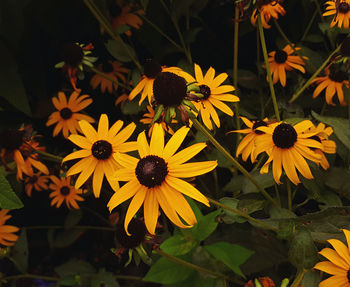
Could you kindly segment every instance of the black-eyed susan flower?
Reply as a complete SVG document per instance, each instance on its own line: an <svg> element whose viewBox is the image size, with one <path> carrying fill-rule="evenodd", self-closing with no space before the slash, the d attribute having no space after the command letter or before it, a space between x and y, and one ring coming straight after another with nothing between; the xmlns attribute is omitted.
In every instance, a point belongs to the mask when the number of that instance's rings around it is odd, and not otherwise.
<svg viewBox="0 0 350 287"><path fill-rule="evenodd" d="M273 176L276 183L280 184L280 178L282 174L282 170L284 170L288 178L295 184L300 183L297 172L297 169L306 179L312 179L313 176L305 158L318 163L321 161L321 156L311 149L315 148L323 150L323 145L318 141L311 138L317 133L315 132L309 132L309 129L313 127L312 121L305 120L293 126L287 123L281 122L273 123L266 127L262 126L256 129L265 133L255 139L256 147L255 152L256 156L265 151L269 157L259 173L267 173L271 162L272 162L272 166Z"/></svg>
<svg viewBox="0 0 350 287"><path fill-rule="evenodd" d="M306 57L302 57L292 54L296 51L302 49L297 47L292 48L290 45L286 45L283 50L279 50L275 51L269 53L269 58L268 58L274 85L279 81L283 87L286 85L286 70L289 71L296 69L305 74L305 68L303 67L305 64L304 60L309 59ZM268 76L267 79L268 82Z"/></svg>
<svg viewBox="0 0 350 287"><path fill-rule="evenodd" d="M186 79L193 77L188 74L177 67L168 67L162 66L153 60L147 60L144 66L144 75L142 76L140 81L129 94L129 100L133 100L141 92L141 97L139 102L139 106L147 96L149 104L153 103L152 102L153 90L153 85L154 81L158 74L162 72L170 72L180 76Z"/></svg>
<svg viewBox="0 0 350 287"><path fill-rule="evenodd" d="M83 80L84 76L83 70L83 64L93 68L93 64L98 58L89 56L92 52L90 51L95 48L93 46L91 43L87 45L76 43L68 43L63 46L62 53L63 61L55 65L55 68L62 68L62 72L67 73L69 79L72 86L75 91L80 91L76 86L78 78Z"/></svg>
<svg viewBox="0 0 350 287"><path fill-rule="evenodd" d="M52 198L51 202L51 206L56 206L58 209L64 201L69 209L73 208L75 209L79 209L79 205L78 205L77 201L84 201L84 198L80 195L85 193L88 191L83 189L75 188L71 183L71 177L63 177L59 178L55 176L50 176L50 180L53 182L49 186L50 189L53 190L48 197Z"/></svg>
<svg viewBox="0 0 350 287"><path fill-rule="evenodd" d="M182 228L192 227L196 222L196 218L191 208L182 194L186 195L208 206L209 204L207 198L203 195L191 184L181 179L197 176L212 171L217 165L217 161L209 161L185 163L206 147L206 143L197 143L178 152L177 151L190 129L186 127L179 128L164 147L164 131L160 124L155 124L149 145L146 138L145 132L140 133L137 140L138 151L140 159L125 154L117 153L115 156L116 161L123 167L115 172L115 179L119 181L127 181L111 198L107 206L111 211L120 204L129 199L132 198L127 212L125 217L124 226L127 233L129 234L128 227L130 221L142 205L144 206L144 218L147 229L152 235L155 234L155 230L160 206L164 213L173 223Z"/></svg>
<svg viewBox="0 0 350 287"><path fill-rule="evenodd" d="M338 22L338 27L341 28L342 26L346 29L350 28L349 27L350 17L350 1L348 0L330 0L325 3L327 6L325 10L327 10L321 15L326 16L335 15L333 19L330 24L330 27L334 27Z"/></svg>
<svg viewBox="0 0 350 287"><path fill-rule="evenodd" d="M114 80L117 82L121 81L125 83L126 79L124 74L127 74L130 70L124 67L123 68L122 63L121 63L117 61L109 61L102 63L97 66L97 69L106 74L109 78ZM109 80L102 76L98 74L96 74L91 78L90 83L93 89L95 89L100 85L101 92L105 94L106 90L111 94L112 93L118 89L118 84Z"/></svg>
<svg viewBox="0 0 350 287"><path fill-rule="evenodd" d="M17 240L18 239L18 235L14 234L14 233L19 231L19 228L15 226L9 225L5 225L6 221L12 217L12 216L8 214L9 210L3 209L1 210L0 211L0 245L7 246L13 246Z"/></svg>
<svg viewBox="0 0 350 287"><path fill-rule="evenodd" d="M213 126L211 120L212 119L217 127L220 127L220 122L219 117L215 109L216 108L229 115L229 116L233 116L233 111L224 102L238 102L239 98L236 96L229 93L236 89L231 85L221 85L226 80L228 76L226 73L222 73L215 77L215 71L211 66L204 76L201 69L199 65L195 64L195 79L192 77L191 82L196 81L199 87L199 91L203 96L203 98L199 98L193 103L200 114L204 124L208 129L212 130Z"/></svg>
<svg viewBox="0 0 350 287"><path fill-rule="evenodd" d="M237 148L236 153L236 157L238 157L241 153L242 155L242 159L246 162L249 156L250 156L251 161L253 164L256 160L255 147L255 139L259 136L265 133L257 129L258 127L263 126L268 126L268 119L266 118L263 120L251 121L245 117L241 117L242 120L248 128L246 129L236 130L228 132L229 133L235 132L236 133L240 133L247 134L240 142Z"/></svg>
<svg viewBox="0 0 350 287"><path fill-rule="evenodd" d="M109 121L106 114L102 114L100 118L97 131L85 120L78 122L84 136L72 134L67 138L82 149L74 152L66 156L62 162L82 158L69 169L66 174L69 176L80 173L75 183L75 188L79 188L86 182L89 177L93 174L92 184L95 197L99 197L102 184L105 175L112 189L116 191L119 187L118 181L115 180L114 173L118 167L113 155L118 152L122 153L132 151L137 149L136 142L126 142L132 134L136 126L133 122L123 129L122 130L123 121L119 120L109 128Z"/></svg>
<svg viewBox="0 0 350 287"><path fill-rule="evenodd" d="M57 136L62 130L62 133L65 138L68 138L69 134L76 134L78 131L81 132L78 122L80 120L85 120L91 123L95 122L95 120L89 116L78 112L81 111L92 103L92 99L87 95L80 95L80 92L74 91L70 96L68 102L64 92L58 92L58 98L53 96L52 100L53 104L58 111L53 112L49 117L46 126L56 124L56 125L53 131L53 137Z"/></svg>
<svg viewBox="0 0 350 287"><path fill-rule="evenodd" d="M258 18L260 15L263 27L267 29L271 28L272 27L268 24L271 18L272 17L276 19L278 19L280 15L285 16L286 12L282 6L280 4L281 0L257 0L257 8L254 9L251 16L251 22L255 27Z"/></svg>
<svg viewBox="0 0 350 287"><path fill-rule="evenodd" d="M343 86L349 87L348 75L345 71L330 69L325 69L326 76L320 77L315 78L311 83L315 83L318 85L313 93L313 99L319 96L321 92L325 89L325 98L328 105L335 105L332 98L337 95L340 104L344 106L347 104L344 98Z"/></svg>
<svg viewBox="0 0 350 287"><path fill-rule="evenodd" d="M47 190L48 188L48 186L49 176L45 175L40 172L36 172L38 173L35 173L31 176L25 178L24 182L25 186L25 190L26 194L30 197L32 194L33 189L37 191Z"/></svg>
<svg viewBox="0 0 350 287"><path fill-rule="evenodd" d="M350 243L350 230L342 229L345 235L347 243L347 247L344 243L337 239L332 239L326 240L331 244L334 249L327 247L321 250L319 253L320 254L330 261L323 261L316 264L313 268L332 275L332 276L320 282L319 287L350 287L350 255L349 251Z"/></svg>

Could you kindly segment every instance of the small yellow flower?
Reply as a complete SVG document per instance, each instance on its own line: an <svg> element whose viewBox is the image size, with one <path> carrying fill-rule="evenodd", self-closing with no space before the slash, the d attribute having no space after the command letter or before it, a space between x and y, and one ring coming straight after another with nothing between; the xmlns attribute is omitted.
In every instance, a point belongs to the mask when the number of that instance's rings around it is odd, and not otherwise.
<svg viewBox="0 0 350 287"><path fill-rule="evenodd" d="M261 18L262 24L265 29L268 29L272 27L268 24L271 18L272 17L276 19L278 19L280 15L285 16L286 12L283 7L279 4L280 0L257 0L257 8L254 9L251 16L251 22L255 27L259 15Z"/></svg>
<svg viewBox="0 0 350 287"><path fill-rule="evenodd" d="M0 245L7 246L13 246L17 240L18 239L18 235L14 234L15 232L19 231L19 228L11 225L5 225L6 221L12 217L11 215L8 215L9 210L2 209L1 211L0 209Z"/></svg>
<svg viewBox="0 0 350 287"><path fill-rule="evenodd" d="M45 175L44 175L40 172L33 174L33 176L27 177L24 182L25 184L25 188L26 194L30 197L32 193L33 189L37 191L47 190L48 188L48 184L49 176Z"/></svg>

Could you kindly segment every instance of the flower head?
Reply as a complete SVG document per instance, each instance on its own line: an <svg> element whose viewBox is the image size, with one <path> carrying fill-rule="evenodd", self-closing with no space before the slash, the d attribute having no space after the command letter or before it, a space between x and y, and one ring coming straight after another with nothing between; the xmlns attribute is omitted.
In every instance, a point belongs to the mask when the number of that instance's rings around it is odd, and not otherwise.
<svg viewBox="0 0 350 287"><path fill-rule="evenodd" d="M319 253L330 261L323 261L316 264L313 268L324 272L333 275L319 283L319 287L334 287L339 286L350 287L350 255L349 251L350 241L350 231L345 229L341 230L344 232L348 247L342 242L336 239L332 239L326 240L331 244L334 249L328 247L321 250Z"/></svg>
<svg viewBox="0 0 350 287"><path fill-rule="evenodd" d="M136 142L126 142L132 134L136 126L133 122L123 129L122 130L123 122L119 120L109 128L109 122L106 114L102 114L100 118L97 131L85 120L78 122L84 136L72 134L67 138L77 145L82 148L82 149L67 155L62 162L82 158L67 171L68 176L74 175L80 173L80 174L75 183L75 188L80 188L93 173L93 190L95 197L99 197L104 175L105 175L111 187L116 191L119 187L118 181L116 181L113 175L118 166L113 156L118 152L127 152L138 149L137 148Z"/></svg>
<svg viewBox="0 0 350 287"><path fill-rule="evenodd" d="M350 1L348 0L330 0L325 3L327 5L326 10L322 15L324 16L335 15L330 24L330 27L334 27L338 22L338 27L341 28L342 26L346 29L350 28L349 27L350 15Z"/></svg>
<svg viewBox="0 0 350 287"><path fill-rule="evenodd" d="M24 180L26 194L30 197L32 193L33 189L37 191L47 190L48 188L48 184L49 176L45 175L44 175L40 172L36 173L35 173L31 176L25 178L25 182Z"/></svg>
<svg viewBox="0 0 350 287"><path fill-rule="evenodd" d="M272 27L268 24L268 23L272 17L276 19L278 19L280 15L285 16L286 12L282 6L280 4L281 0L257 0L257 8L254 9L251 16L251 22L255 27L259 15L261 18L262 24L264 28L268 29Z"/></svg>
<svg viewBox="0 0 350 287"><path fill-rule="evenodd" d="M14 234L15 232L19 231L19 228L11 225L5 225L6 221L12 217L11 215L8 215L9 210L2 209L1 211L0 209L0 245L7 246L13 246L17 240L18 239L18 235Z"/></svg>
<svg viewBox="0 0 350 287"><path fill-rule="evenodd" d="M92 99L87 95L79 95L79 92L75 91L70 95L68 102L64 92L58 92L58 98L54 97L52 99L53 104L58 111L53 112L50 116L46 124L47 127L56 123L56 125L53 131L53 136L56 137L61 130L64 137L68 138L69 134L77 134L78 131L81 132L81 130L78 124L78 121L85 120L91 123L95 122L95 120L89 116L78 112L82 110L88 106L92 103Z"/></svg>
<svg viewBox="0 0 350 287"><path fill-rule="evenodd" d="M211 161L185 163L206 147L206 143L198 143L182 150L176 153L181 144L189 131L189 128L183 127L178 130L164 147L164 131L160 124L155 124L149 145L146 138L145 132L140 133L137 140L139 159L125 154L117 153L115 156L116 161L123 167L115 172L116 179L120 181L127 181L111 198L108 205L110 211L125 201L133 197L130 203L125 219L124 226L127 233L129 234L128 227L129 223L143 203L144 205L144 216L146 227L150 234L154 235L160 206L166 215L173 223L182 228L192 227L196 222L196 218L190 206L182 194L184 194L208 206L210 205L206 197L200 193L197 189L187 182L181 179L197 176L212 171L217 165L217 161ZM187 223L185 225L178 215Z"/></svg>
<svg viewBox="0 0 350 287"><path fill-rule="evenodd" d="M50 193L49 197L52 198L51 202L51 206L57 205L56 206L58 209L64 201L69 209L73 208L75 209L79 209L79 204L78 206L77 201L84 201L84 198L79 195L86 193L87 190L80 189L76 189L71 183L71 177L63 177L59 178L55 176L49 176L52 182L49 186L49 188L54 191Z"/></svg>
<svg viewBox="0 0 350 287"><path fill-rule="evenodd" d="M115 61L108 61L103 63L102 63L97 66L97 69L104 73L110 78L116 81L117 82L120 80L124 82L126 82L125 74L129 73L129 69L123 67L121 62ZM101 92L105 94L106 90L110 93L111 93L117 90L118 86L118 84L113 82L98 74L96 74L91 78L90 83L93 89L95 89L100 85Z"/></svg>
<svg viewBox="0 0 350 287"><path fill-rule="evenodd" d="M315 148L323 150L323 145L318 141L311 138L317 133L315 132L309 132L309 129L313 127L312 121L305 120L293 126L287 123L279 122L272 124L267 127L262 126L256 129L266 133L256 138L256 148L255 152L257 156L265 150L269 157L259 173L267 173L270 164L272 161L272 166L273 176L277 184L281 184L280 179L283 168L288 178L295 184L300 183L296 169L307 179L312 179L313 177L305 158L318 163L321 161L321 156L311 149Z"/></svg>
<svg viewBox="0 0 350 287"><path fill-rule="evenodd" d="M294 50L290 45L286 45L283 50L279 50L275 51L269 53L269 63L272 76L274 85L279 81L283 87L286 85L286 70L289 71L296 69L305 74L305 68L303 67L305 64L304 60L309 59L306 57L302 57L295 55L293 55L294 51L300 50L301 48L294 47ZM268 81L268 76L267 79Z"/></svg>

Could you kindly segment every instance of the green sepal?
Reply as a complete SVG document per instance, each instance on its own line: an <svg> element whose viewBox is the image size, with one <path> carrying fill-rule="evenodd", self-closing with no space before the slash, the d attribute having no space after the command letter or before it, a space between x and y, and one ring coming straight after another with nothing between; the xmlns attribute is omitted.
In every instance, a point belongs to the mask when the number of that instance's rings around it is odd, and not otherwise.
<svg viewBox="0 0 350 287"><path fill-rule="evenodd" d="M257 279L254 280L255 287L263 287L259 280Z"/></svg>
<svg viewBox="0 0 350 287"><path fill-rule="evenodd" d="M175 107L171 107L169 108L171 120L172 119L176 117L176 112Z"/></svg>
<svg viewBox="0 0 350 287"><path fill-rule="evenodd" d="M155 111L155 115L151 122L151 125L159 119L164 109L164 106L162 105L158 105L160 106L157 106Z"/></svg>
<svg viewBox="0 0 350 287"><path fill-rule="evenodd" d="M194 95L198 97L198 98L202 98L205 96L203 94L199 93L193 93L190 95Z"/></svg>
<svg viewBox="0 0 350 287"><path fill-rule="evenodd" d="M65 61L64 63L63 61L58 63L53 67L57 68L61 68L65 65Z"/></svg>
<svg viewBox="0 0 350 287"><path fill-rule="evenodd" d="M134 250L130 249L128 251L128 259L124 266L124 267L128 266L131 262L133 257L133 251Z"/></svg>
<svg viewBox="0 0 350 287"><path fill-rule="evenodd" d="M187 106L192 110L197 113L198 113L198 110L197 109L191 101L187 100L183 100L183 104Z"/></svg>
<svg viewBox="0 0 350 287"><path fill-rule="evenodd" d="M200 90L199 86L197 84L193 84L197 82L195 82L193 83L191 83L187 85L187 93L191 92L192 91L199 92Z"/></svg>
<svg viewBox="0 0 350 287"><path fill-rule="evenodd" d="M281 283L281 287L287 287L289 283L289 279L288 278L284 278L286 279L283 279Z"/></svg>
<svg viewBox="0 0 350 287"><path fill-rule="evenodd" d="M165 116L165 122L169 124L171 123L171 116L169 107L166 111Z"/></svg>

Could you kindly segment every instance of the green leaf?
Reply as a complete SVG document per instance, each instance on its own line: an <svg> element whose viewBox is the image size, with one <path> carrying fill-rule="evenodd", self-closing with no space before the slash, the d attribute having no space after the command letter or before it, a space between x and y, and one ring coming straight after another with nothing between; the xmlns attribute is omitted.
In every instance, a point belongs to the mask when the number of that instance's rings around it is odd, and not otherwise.
<svg viewBox="0 0 350 287"><path fill-rule="evenodd" d="M116 280L111 272L106 272L105 269L100 269L98 273L91 278L91 287L102 287L100 286L109 287L119 287L119 283Z"/></svg>
<svg viewBox="0 0 350 287"><path fill-rule="evenodd" d="M182 281L189 277L194 271L184 266L171 261L163 257L154 264L143 279L145 281L153 282L163 284L170 284Z"/></svg>
<svg viewBox="0 0 350 287"><path fill-rule="evenodd" d="M245 277L241 270L239 266L248 260L248 259L254 252L243 247L235 244L231 244L227 242L217 242L210 245L203 246L210 254L216 258L221 261L237 274L245 278Z"/></svg>
<svg viewBox="0 0 350 287"><path fill-rule="evenodd" d="M203 28L201 27L196 27L189 30L186 30L184 33L184 39L187 44L191 44L191 43L195 42L197 35Z"/></svg>
<svg viewBox="0 0 350 287"><path fill-rule="evenodd" d="M111 39L105 44L108 51L113 57L122 62L131 62L132 60L133 59L130 57L130 53L134 58L136 58L136 54L134 49L129 45L125 43L124 43L120 40Z"/></svg>
<svg viewBox="0 0 350 287"><path fill-rule="evenodd" d="M199 242L204 240L208 237L214 232L217 227L218 223L216 220L217 216L221 213L221 210L216 210L206 215L199 219L197 217L197 224L195 224L193 228L189 230L196 240L200 241Z"/></svg>
<svg viewBox="0 0 350 287"><path fill-rule="evenodd" d="M325 174L324 180L326 185L338 193L339 195L348 199L350 199L350 184L349 179L350 175L350 171L344 168L336 167L330 167Z"/></svg>
<svg viewBox="0 0 350 287"><path fill-rule="evenodd" d="M64 248L72 244L80 237L83 230L79 229L70 229L68 230L62 230L55 232L55 230L49 230L48 235L49 239L49 243L52 249L53 248Z"/></svg>
<svg viewBox="0 0 350 287"><path fill-rule="evenodd" d="M320 272L318 272L314 270L308 270L304 276L303 280L301 281L300 286L314 287L318 287L321 280Z"/></svg>
<svg viewBox="0 0 350 287"><path fill-rule="evenodd" d="M12 249L11 252L10 257L20 272L25 273L27 272L28 266L28 249L27 236L26 229L22 227L22 230L16 243Z"/></svg>
<svg viewBox="0 0 350 287"><path fill-rule="evenodd" d="M213 287L215 281L216 280L212 278L204 275L203 277L201 273L195 272L197 273L194 273L189 277L185 280L174 284L167 285L167 287Z"/></svg>
<svg viewBox="0 0 350 287"><path fill-rule="evenodd" d="M147 101L144 101L139 107L138 101L134 100L135 101L127 101L129 100L125 101L121 107L121 110L124 115L134 115L138 114L143 111L144 111L145 107Z"/></svg>
<svg viewBox="0 0 350 287"><path fill-rule="evenodd" d="M79 223L83 215L81 210L79 209L77 210L70 210L66 218L64 223L64 227L67 229L69 229L73 227Z"/></svg>
<svg viewBox="0 0 350 287"><path fill-rule="evenodd" d="M194 247L198 245L198 242L194 240L191 240L191 238L186 238L181 234L176 234L164 241L160 246L160 248L169 254L174 255L182 255L187 253L193 249Z"/></svg>
<svg viewBox="0 0 350 287"><path fill-rule="evenodd" d="M13 190L6 178L1 174L0 175L0 208L5 209L18 209L23 207L23 204L16 194Z"/></svg>
<svg viewBox="0 0 350 287"><path fill-rule="evenodd" d="M85 261L79 260L74 259L54 268L54 271L61 277L63 277L71 275L79 275L95 273L96 271L93 266L89 263Z"/></svg>
<svg viewBox="0 0 350 287"><path fill-rule="evenodd" d="M259 182L259 183L263 188L267 188L272 186L274 185L274 181L273 176L271 172L266 174L260 174L259 171L253 171L255 172L251 172L251 174L255 180ZM244 177L242 189L243 193L247 194L248 193L255 193L259 192L258 188L246 177Z"/></svg>

